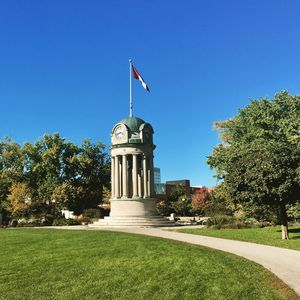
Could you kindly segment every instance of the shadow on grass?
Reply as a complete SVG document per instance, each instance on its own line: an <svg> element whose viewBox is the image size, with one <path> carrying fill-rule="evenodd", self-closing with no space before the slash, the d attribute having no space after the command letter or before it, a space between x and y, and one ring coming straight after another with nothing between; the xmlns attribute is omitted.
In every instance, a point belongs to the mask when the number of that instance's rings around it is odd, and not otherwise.
<svg viewBox="0 0 300 300"><path fill-rule="evenodd" d="M288 232L295 233L300 233L300 228L293 228L288 230L290 231Z"/></svg>
<svg viewBox="0 0 300 300"><path fill-rule="evenodd" d="M291 228L293 229L289 229L287 230L291 233L300 233L300 228ZM281 228L280 230L276 230L276 232L281 232Z"/></svg>

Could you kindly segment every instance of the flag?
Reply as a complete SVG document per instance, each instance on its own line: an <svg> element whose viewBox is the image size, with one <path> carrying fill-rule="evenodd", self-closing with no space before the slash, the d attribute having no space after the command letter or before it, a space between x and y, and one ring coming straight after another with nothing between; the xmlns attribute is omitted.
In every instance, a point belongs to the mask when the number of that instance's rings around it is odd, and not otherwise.
<svg viewBox="0 0 300 300"><path fill-rule="evenodd" d="M149 88L141 76L133 65L132 66L132 70L134 78L139 80L146 91L147 90L149 93L150 91L150 89Z"/></svg>

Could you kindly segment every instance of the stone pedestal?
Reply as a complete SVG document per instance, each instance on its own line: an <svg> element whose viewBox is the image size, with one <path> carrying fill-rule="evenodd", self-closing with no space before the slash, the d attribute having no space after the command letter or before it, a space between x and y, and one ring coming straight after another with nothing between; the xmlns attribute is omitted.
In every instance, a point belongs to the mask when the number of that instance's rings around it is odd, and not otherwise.
<svg viewBox="0 0 300 300"><path fill-rule="evenodd" d="M146 199L134 199L121 200L117 199L113 200L110 201L111 205L111 211L110 216L113 217L142 217L155 216L157 215L156 206L156 199L154 198L150 198Z"/></svg>
<svg viewBox="0 0 300 300"><path fill-rule="evenodd" d="M94 224L88 225L91 227L113 227L117 228L128 227L160 227L171 226L175 223L165 218L157 215L156 208L156 198L149 198L147 199L130 200L132 199L125 200L113 199L111 201L111 211L110 216L93 223Z"/></svg>

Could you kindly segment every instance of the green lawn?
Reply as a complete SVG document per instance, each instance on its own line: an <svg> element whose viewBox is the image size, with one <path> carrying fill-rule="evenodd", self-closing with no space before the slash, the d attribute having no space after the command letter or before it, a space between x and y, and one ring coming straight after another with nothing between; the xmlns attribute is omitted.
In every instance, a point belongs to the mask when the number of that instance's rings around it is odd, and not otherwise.
<svg viewBox="0 0 300 300"><path fill-rule="evenodd" d="M236 256L224 252L157 238L119 233L100 231L76 231L45 229L1 229L0 234L0 299L10 300L17 299L137 299L269 299L299 299L296 294L272 274L259 265Z"/></svg>
<svg viewBox="0 0 300 300"><path fill-rule="evenodd" d="M289 240L281 240L281 229L279 225L275 227L258 228L240 229L181 229L177 231L201 235L231 239L245 241L256 243L297 250L300 250L300 226L294 226L289 228Z"/></svg>

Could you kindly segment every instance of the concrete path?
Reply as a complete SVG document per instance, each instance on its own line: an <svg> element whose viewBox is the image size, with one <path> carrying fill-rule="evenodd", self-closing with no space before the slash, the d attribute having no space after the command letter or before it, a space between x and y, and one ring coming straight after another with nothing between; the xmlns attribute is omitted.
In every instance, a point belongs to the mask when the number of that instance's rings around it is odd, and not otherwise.
<svg viewBox="0 0 300 300"><path fill-rule="evenodd" d="M103 228L93 228L92 230L108 230L122 232L145 235L157 237L184 242L216 249L235 254L241 256L257 263L263 266L272 272L284 282L297 292L300 296L300 251L292 250L276 247L245 242L218 238L197 235L177 232L164 229L165 228L115 228L111 229ZM88 229L88 226L63 226L59 229Z"/></svg>

